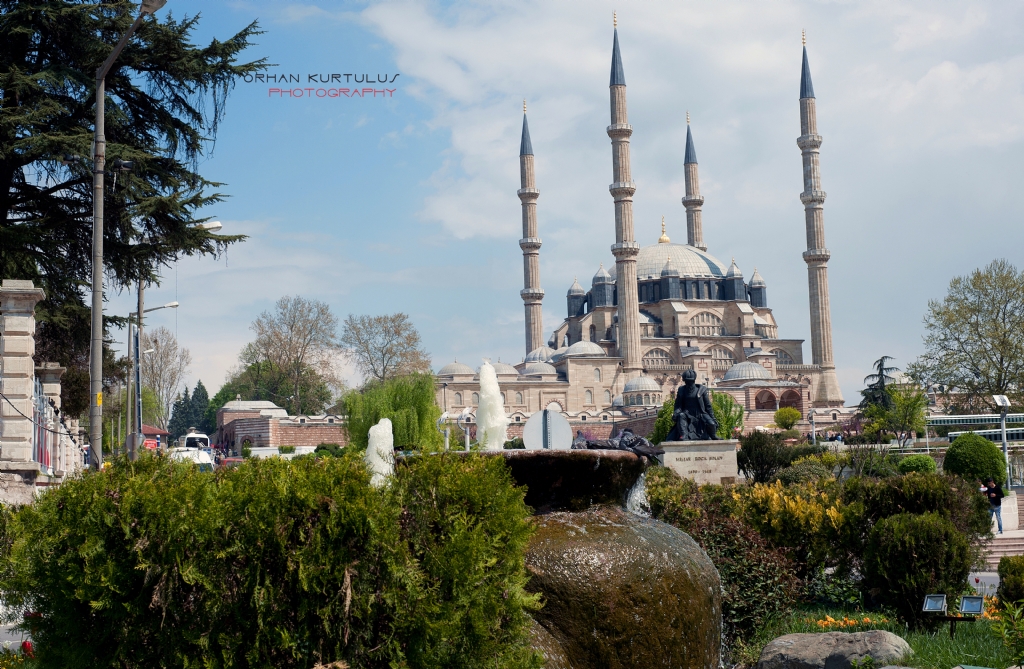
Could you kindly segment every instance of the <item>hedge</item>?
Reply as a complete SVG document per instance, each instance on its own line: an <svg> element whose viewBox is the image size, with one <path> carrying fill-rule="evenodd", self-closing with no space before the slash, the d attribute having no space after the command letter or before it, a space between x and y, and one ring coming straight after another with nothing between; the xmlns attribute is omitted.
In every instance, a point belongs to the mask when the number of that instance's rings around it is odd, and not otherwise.
<svg viewBox="0 0 1024 669"><path fill-rule="evenodd" d="M109 470L86 474L44 494L35 504L4 516L1 600L16 615L36 611L33 633L40 667L306 668L341 660L358 667L537 667L539 661L527 644L527 610L537 602L522 589L527 579L523 555L530 532L529 512L500 459L473 456L463 459L447 454L418 457L399 467L391 485L376 491L359 456L349 451L340 457L248 460L235 468L207 475L191 465L148 456L133 464L119 459Z"/></svg>
<svg viewBox="0 0 1024 669"><path fill-rule="evenodd" d="M947 449L943 463L943 471L960 476L972 482L980 480L987 483L989 478L993 478L1000 486L1006 481L1006 463L1001 451L994 443L975 433L966 433L956 438Z"/></svg>

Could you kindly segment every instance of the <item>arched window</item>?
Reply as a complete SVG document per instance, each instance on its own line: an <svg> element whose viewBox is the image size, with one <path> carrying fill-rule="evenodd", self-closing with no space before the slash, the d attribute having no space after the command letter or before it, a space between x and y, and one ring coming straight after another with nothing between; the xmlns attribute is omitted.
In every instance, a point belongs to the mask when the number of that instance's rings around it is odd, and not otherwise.
<svg viewBox="0 0 1024 669"><path fill-rule="evenodd" d="M461 393L457 392L454 397L456 406L457 405L462 405L463 403L463 397Z"/></svg>
<svg viewBox="0 0 1024 669"><path fill-rule="evenodd" d="M716 346L710 349L712 356L712 360L716 360L734 362L734 357L732 351L723 347Z"/></svg>
<svg viewBox="0 0 1024 669"><path fill-rule="evenodd" d="M604 393L604 402L606 405L611 404L612 400L611 394L610 390L605 390Z"/></svg>
<svg viewBox="0 0 1024 669"><path fill-rule="evenodd" d="M503 405L507 403L506 400L506 395L503 391L501 394L501 400Z"/></svg>
<svg viewBox="0 0 1024 669"><path fill-rule="evenodd" d="M801 394L794 390L787 390L782 396L779 403L781 407L791 407L802 411L802 405Z"/></svg>
<svg viewBox="0 0 1024 669"><path fill-rule="evenodd" d="M710 312L700 312L691 317L689 324L690 334L701 336L722 336L725 334L724 325L721 319L716 315Z"/></svg>
<svg viewBox="0 0 1024 669"><path fill-rule="evenodd" d="M521 392L517 392L515 396L516 404L520 405L523 404L523 395Z"/></svg>
<svg viewBox="0 0 1024 669"><path fill-rule="evenodd" d="M673 363L671 356L666 350L659 348L652 348L643 355L643 363L646 368L662 368Z"/></svg>
<svg viewBox="0 0 1024 669"><path fill-rule="evenodd" d="M591 390L585 390L584 403L588 405L593 404L593 394Z"/></svg>
<svg viewBox="0 0 1024 669"><path fill-rule="evenodd" d="M774 411L777 407L777 403L775 395L770 390L763 390L755 396L755 410L767 410Z"/></svg>
<svg viewBox="0 0 1024 669"><path fill-rule="evenodd" d="M594 371L594 379L597 383L601 381L601 371L599 368L595 368Z"/></svg>
<svg viewBox="0 0 1024 669"><path fill-rule="evenodd" d="M596 341L596 328L594 325L590 325L589 330L589 338L591 342Z"/></svg>
<svg viewBox="0 0 1024 669"><path fill-rule="evenodd" d="M474 392L472 395L472 401L473 405L478 405L479 403L479 393Z"/></svg>
<svg viewBox="0 0 1024 669"><path fill-rule="evenodd" d="M793 359L791 355L786 351L782 349L777 348L769 351L776 355L776 359L778 364L789 365L795 364Z"/></svg>
<svg viewBox="0 0 1024 669"><path fill-rule="evenodd" d="M645 406L650 404L650 395L646 393L643 397L643 402Z"/></svg>

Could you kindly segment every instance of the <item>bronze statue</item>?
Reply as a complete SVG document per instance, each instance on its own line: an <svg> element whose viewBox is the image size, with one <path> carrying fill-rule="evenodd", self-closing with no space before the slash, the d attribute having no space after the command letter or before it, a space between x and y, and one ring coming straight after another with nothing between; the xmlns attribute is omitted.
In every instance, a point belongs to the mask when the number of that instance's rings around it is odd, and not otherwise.
<svg viewBox="0 0 1024 669"><path fill-rule="evenodd" d="M683 375L684 385L678 389L673 412L674 425L668 436L666 441L693 441L718 439L716 434L718 426L714 414L710 395L706 387L695 383L697 374L692 370L686 370Z"/></svg>

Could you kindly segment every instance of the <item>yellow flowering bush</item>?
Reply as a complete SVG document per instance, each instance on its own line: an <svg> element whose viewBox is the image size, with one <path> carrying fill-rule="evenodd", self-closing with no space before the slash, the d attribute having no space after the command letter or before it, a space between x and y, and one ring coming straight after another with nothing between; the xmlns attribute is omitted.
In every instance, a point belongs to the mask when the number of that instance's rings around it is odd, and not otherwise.
<svg viewBox="0 0 1024 669"><path fill-rule="evenodd" d="M805 622L815 625L824 630L850 628L868 628L889 623L888 618L878 615L872 616L867 614L860 618L852 618L845 616L841 619L836 619L831 616L827 615L822 619L804 618Z"/></svg>

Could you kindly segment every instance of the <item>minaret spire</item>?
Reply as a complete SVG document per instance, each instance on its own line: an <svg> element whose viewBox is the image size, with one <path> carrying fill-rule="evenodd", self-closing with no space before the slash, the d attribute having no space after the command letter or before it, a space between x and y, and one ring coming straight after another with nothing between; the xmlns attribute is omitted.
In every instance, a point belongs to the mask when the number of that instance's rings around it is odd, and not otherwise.
<svg viewBox="0 0 1024 669"><path fill-rule="evenodd" d="M813 390L812 403L814 407L842 406L844 402L836 375L833 355L827 265L831 254L825 246L823 207L826 194L821 188L819 153L823 138L817 133L816 106L804 38L800 93L801 134L797 141L802 153L804 190L799 197L805 208L805 218L807 249L803 254L808 270L810 318L812 346L812 363L820 368Z"/></svg>
<svg viewBox="0 0 1024 669"><path fill-rule="evenodd" d="M616 241L611 250L616 259L616 279L618 299L618 354L623 360L623 369L628 380L642 371L638 291L636 271L636 258L639 252L639 245L634 238L632 198L636 188L631 178L630 159L630 139L632 128L628 122L625 81L617 33L617 17L615 17L610 82L610 101L611 123L607 129L612 145L613 171L613 182L608 188L614 200Z"/></svg>
<svg viewBox="0 0 1024 669"><path fill-rule="evenodd" d="M542 301L545 293L540 286L539 269L539 250L542 243L538 235L536 204L539 194L535 182L534 157L526 114L526 102L524 98L523 108L524 112L520 152L521 187L517 192L522 204L523 237L519 242L524 258L524 288L521 292L525 311L525 337L527 354L544 345L542 330Z"/></svg>
<svg viewBox="0 0 1024 669"><path fill-rule="evenodd" d="M686 210L687 226L687 244L702 251L708 251L703 239L702 226L702 206L704 199L700 193L697 161L690 126L689 112L687 112L687 131L684 158L685 188L685 195L681 200Z"/></svg>

